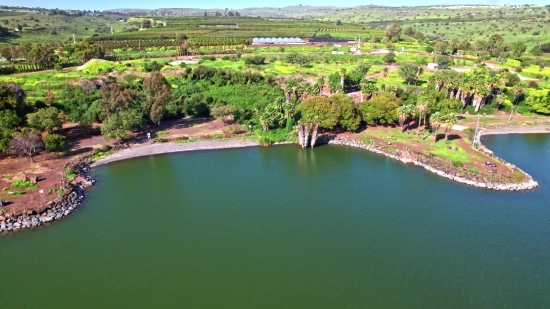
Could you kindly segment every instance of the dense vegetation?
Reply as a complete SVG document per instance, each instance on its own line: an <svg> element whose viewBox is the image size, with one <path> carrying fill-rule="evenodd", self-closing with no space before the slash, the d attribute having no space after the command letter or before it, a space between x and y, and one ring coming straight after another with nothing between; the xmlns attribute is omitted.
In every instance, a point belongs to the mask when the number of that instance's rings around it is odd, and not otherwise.
<svg viewBox="0 0 550 309"><path fill-rule="evenodd" d="M86 40L68 38L33 44L20 39L26 37L25 26L15 32L10 19L0 32L4 43L0 51L5 60L0 72L7 75L21 72L54 69L54 72L9 76L0 80L0 146L2 152L31 157L41 151L62 152L67 142L58 130L64 122L77 123L82 132L88 132L94 123L101 123L101 132L107 140L128 138L131 132L147 126L156 126L166 119L211 116L227 122L236 122L254 130L267 141L297 140L304 147L314 142L319 128L355 131L365 125L398 125L405 131L413 119L436 132L441 124L451 125L457 121L457 113L528 113L550 114L548 57L550 42L542 42L532 49L527 41L507 40L508 35L495 33L475 40L453 36L434 36L424 32L421 25L405 21L371 24L372 28L352 23L332 23L310 20L283 20L246 17L227 13L194 17L168 16L161 18L153 12L144 18L135 18L128 14L91 12L65 12L45 11L43 15L29 16L19 12L4 12L0 14L34 20L39 17L76 19L83 18L120 18L119 22L134 26L126 31L97 31ZM365 53L355 55L348 46L334 46L331 42L314 46L249 46L253 36L287 36L358 39L353 45ZM215 55L176 64L166 61L130 60L158 56L190 55ZM62 68L84 63L95 58L116 60L90 62L81 70ZM433 72L425 68L429 62L438 64L441 70Z"/></svg>

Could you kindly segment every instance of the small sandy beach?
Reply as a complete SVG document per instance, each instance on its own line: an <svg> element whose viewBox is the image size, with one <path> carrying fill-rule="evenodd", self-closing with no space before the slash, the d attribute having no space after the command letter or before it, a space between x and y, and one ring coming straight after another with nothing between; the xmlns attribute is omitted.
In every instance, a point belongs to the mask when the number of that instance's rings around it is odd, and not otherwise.
<svg viewBox="0 0 550 309"><path fill-rule="evenodd" d="M94 167L113 162L137 157L168 153L201 150L217 149L238 148L256 146L260 145L256 142L248 140L243 141L237 140L229 140L225 141L201 141L178 144L174 143L150 144L134 145L130 148L117 152L107 158L101 159L90 165Z"/></svg>

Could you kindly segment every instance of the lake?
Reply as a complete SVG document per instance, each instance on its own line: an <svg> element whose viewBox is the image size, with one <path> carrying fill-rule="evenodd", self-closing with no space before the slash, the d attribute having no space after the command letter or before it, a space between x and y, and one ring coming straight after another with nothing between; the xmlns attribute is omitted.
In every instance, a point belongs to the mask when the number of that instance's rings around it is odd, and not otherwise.
<svg viewBox="0 0 550 309"><path fill-rule="evenodd" d="M89 190L84 205L70 217L47 227L0 237L0 308L317 308L500 308L550 308L550 135L545 134L485 136L482 141L500 156L524 169L540 183L540 189L522 192L501 192L479 189L452 182L421 169L361 150L339 146L323 146L305 150L293 145L190 152L138 158L102 166L91 171L99 183Z"/></svg>

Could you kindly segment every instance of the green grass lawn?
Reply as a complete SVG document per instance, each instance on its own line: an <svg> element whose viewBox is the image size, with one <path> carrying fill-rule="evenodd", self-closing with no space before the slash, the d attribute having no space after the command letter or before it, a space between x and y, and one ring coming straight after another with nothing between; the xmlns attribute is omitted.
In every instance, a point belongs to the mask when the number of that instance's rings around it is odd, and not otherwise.
<svg viewBox="0 0 550 309"><path fill-rule="evenodd" d="M434 135L427 132L423 132L420 134L415 134L416 130L411 131L407 135L407 131L401 132L400 128L397 127L387 130L368 129L361 133L359 137L368 143L371 138L381 139L384 141L390 141L393 143L398 143L411 146L412 147L421 147L426 150L424 152L438 156L441 159L446 160L459 161L463 163L470 162L474 159L483 161L488 159L484 155L476 150L476 154L469 154L460 144L458 140L452 139L446 142L443 139L444 131L439 131L439 140L434 144ZM451 131L450 136L453 134Z"/></svg>

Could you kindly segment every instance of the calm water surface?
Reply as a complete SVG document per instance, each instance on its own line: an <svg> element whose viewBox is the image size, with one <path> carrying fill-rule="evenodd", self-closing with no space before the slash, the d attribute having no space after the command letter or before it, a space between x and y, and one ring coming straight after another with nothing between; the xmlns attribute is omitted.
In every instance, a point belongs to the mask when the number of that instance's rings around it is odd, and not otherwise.
<svg viewBox="0 0 550 309"><path fill-rule="evenodd" d="M499 155L523 168L540 182L541 189L525 192L493 192L469 187L451 182L416 167L409 166L360 150L336 146L324 146L305 151L295 146L190 152L142 158L116 163L94 169L100 184L88 191L86 203L75 215L51 226L0 238L0 308L396 308L550 308L550 135L510 135L485 137L484 142Z"/></svg>

